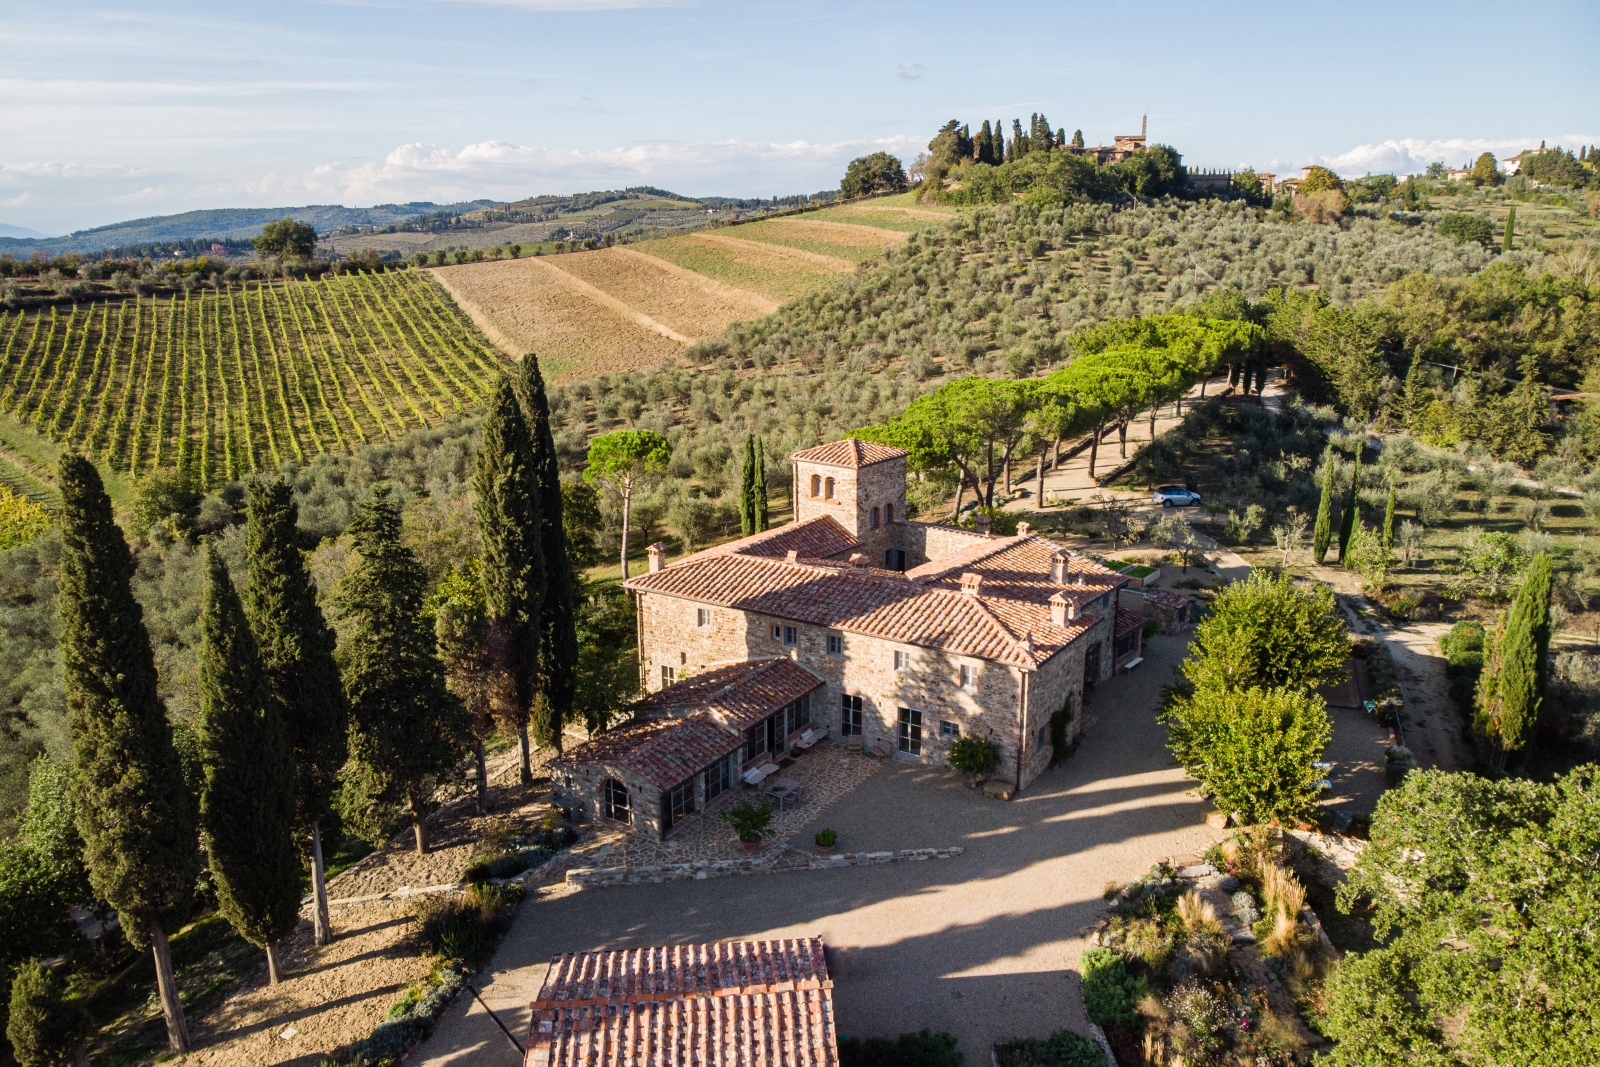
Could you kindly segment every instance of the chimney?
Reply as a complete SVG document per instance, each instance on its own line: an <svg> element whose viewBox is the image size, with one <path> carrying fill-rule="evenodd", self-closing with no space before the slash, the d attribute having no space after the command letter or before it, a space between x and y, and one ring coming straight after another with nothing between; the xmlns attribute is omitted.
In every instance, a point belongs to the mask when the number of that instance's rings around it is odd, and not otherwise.
<svg viewBox="0 0 1600 1067"><path fill-rule="evenodd" d="M852 568L867 568L869 565L868 557L864 554L860 553L853 553L849 558L849 563Z"/></svg>
<svg viewBox="0 0 1600 1067"><path fill-rule="evenodd" d="M980 535L987 536L990 534L991 524L991 519L989 515L980 514L975 517L976 529Z"/></svg>
<svg viewBox="0 0 1600 1067"><path fill-rule="evenodd" d="M1031 524L1025 521L1019 521L1017 528L1017 537L1029 537L1031 529Z"/></svg>
<svg viewBox="0 0 1600 1067"><path fill-rule="evenodd" d="M798 560L798 552L794 549L789 549L786 554L786 562L791 565L797 564Z"/></svg>
<svg viewBox="0 0 1600 1067"><path fill-rule="evenodd" d="M648 570L653 573L664 569L665 565L666 546L661 541L647 547L648 563Z"/></svg>
<svg viewBox="0 0 1600 1067"><path fill-rule="evenodd" d="M1063 585L1067 583L1069 556L1066 552L1057 550L1052 556L1051 571L1051 578L1054 583Z"/></svg>
<svg viewBox="0 0 1600 1067"><path fill-rule="evenodd" d="M1081 571L1076 574L1076 583L1078 586L1082 586L1086 585L1086 575Z"/></svg>
<svg viewBox="0 0 1600 1067"><path fill-rule="evenodd" d="M976 597L981 593L982 576L975 572L966 572L961 575L961 591L963 595Z"/></svg>
<svg viewBox="0 0 1600 1067"><path fill-rule="evenodd" d="M1021 644L1024 651L1030 654L1034 651L1035 646L1032 638L1031 631L1025 633L1022 639Z"/></svg>
<svg viewBox="0 0 1600 1067"><path fill-rule="evenodd" d="M1058 592L1051 597L1049 601L1052 622L1058 626L1064 627L1070 622L1076 619L1077 611L1076 604L1062 593Z"/></svg>

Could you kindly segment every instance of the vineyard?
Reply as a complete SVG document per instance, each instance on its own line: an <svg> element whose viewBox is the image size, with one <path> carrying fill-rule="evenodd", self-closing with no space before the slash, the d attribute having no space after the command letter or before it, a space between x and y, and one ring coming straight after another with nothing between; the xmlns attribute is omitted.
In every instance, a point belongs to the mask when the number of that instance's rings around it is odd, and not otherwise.
<svg viewBox="0 0 1600 1067"><path fill-rule="evenodd" d="M420 273L398 272L189 291L175 295L0 316L0 410L34 432L84 451L115 471L137 476L157 468L182 468L206 486L328 452L345 451L419 427L437 425L471 409L483 395L504 358L463 317L440 288Z"/></svg>

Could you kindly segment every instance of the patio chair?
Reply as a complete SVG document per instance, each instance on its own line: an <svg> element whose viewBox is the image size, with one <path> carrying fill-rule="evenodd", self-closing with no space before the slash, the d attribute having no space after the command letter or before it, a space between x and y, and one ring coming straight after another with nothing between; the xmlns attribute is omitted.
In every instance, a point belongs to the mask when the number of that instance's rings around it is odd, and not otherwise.
<svg viewBox="0 0 1600 1067"><path fill-rule="evenodd" d="M813 746L825 735L825 731L811 726L797 740L794 747L802 750L806 750Z"/></svg>

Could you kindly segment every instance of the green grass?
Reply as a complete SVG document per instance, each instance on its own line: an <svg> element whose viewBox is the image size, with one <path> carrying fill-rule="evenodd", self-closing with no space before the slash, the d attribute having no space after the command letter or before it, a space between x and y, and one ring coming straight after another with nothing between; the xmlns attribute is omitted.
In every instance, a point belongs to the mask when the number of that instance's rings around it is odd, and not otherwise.
<svg viewBox="0 0 1600 1067"><path fill-rule="evenodd" d="M844 260L858 264L878 258L886 247L892 247L894 241L875 246L863 246L842 244L810 236L805 226L778 222L764 222L728 229L728 235L747 240L793 248Z"/></svg>
<svg viewBox="0 0 1600 1067"><path fill-rule="evenodd" d="M720 282L757 291L779 301L796 299L827 286L843 275L818 265L812 266L798 260L788 261L780 268L761 267L739 261L736 250L695 241L684 236L643 242L635 246L639 250ZM735 227L718 233L742 239L744 227Z"/></svg>

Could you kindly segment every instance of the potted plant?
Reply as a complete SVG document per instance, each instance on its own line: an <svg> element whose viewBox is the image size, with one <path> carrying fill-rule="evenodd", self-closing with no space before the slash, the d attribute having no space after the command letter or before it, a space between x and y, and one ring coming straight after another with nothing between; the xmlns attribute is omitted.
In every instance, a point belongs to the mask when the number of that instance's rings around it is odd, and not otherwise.
<svg viewBox="0 0 1600 1067"><path fill-rule="evenodd" d="M826 855L830 854L834 851L838 837L837 832L830 828L826 828L815 835L815 840L819 853Z"/></svg>
<svg viewBox="0 0 1600 1067"><path fill-rule="evenodd" d="M747 800L741 801L720 813L720 818L733 828L745 851L751 853L759 849L762 839L762 834L770 824L774 816L774 808L770 802L764 801L758 806Z"/></svg>

